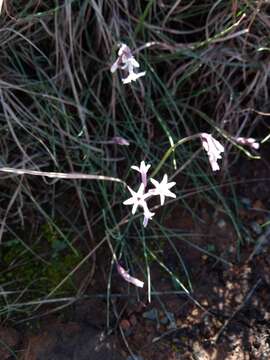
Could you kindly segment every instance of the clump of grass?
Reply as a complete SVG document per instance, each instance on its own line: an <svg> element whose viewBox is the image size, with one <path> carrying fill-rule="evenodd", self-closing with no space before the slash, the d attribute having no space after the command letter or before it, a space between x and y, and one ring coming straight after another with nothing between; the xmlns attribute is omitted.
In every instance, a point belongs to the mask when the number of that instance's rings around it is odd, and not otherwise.
<svg viewBox="0 0 270 360"><path fill-rule="evenodd" d="M192 1L171 2L153 1L146 2L106 1L73 1L68 2L20 1L4 2L1 18L0 44L2 48L0 66L2 76L0 87L1 167L28 169L38 172L81 173L133 181L128 168L146 158L156 169L167 149L173 149L171 156L162 163L162 169L178 182L177 198L171 201L166 213L177 209L198 221L196 210L199 202L203 201L227 213L236 231L237 239L241 240L241 225L235 215L238 205L231 173L232 165L239 155L228 141L222 168L221 175L214 176L208 166L206 157L198 149L201 144L191 143L174 148L178 141L194 134L204 132L218 134L225 144L229 134L234 137L249 137L260 132L257 125L263 122L268 111L269 54L267 13L268 5L262 2L236 1ZM90 181L80 178L68 179L11 175L2 172L0 209L4 219L0 234L2 243L6 244L15 239L22 246L23 262L41 264L45 261L59 275L57 284L38 295L25 291L29 277L18 289L20 303L26 298L40 303L65 286L74 273L89 260L91 275L95 273L95 249L109 242L115 254L123 259L128 267L136 266L132 260L136 258L135 245L142 246L149 292L151 288L150 262L154 259L188 291L192 286L187 265L173 243L172 230L166 227L165 213L160 212L162 227L156 221L146 230L139 229L135 218L127 222L127 211L121 204L127 197L121 182ZM143 80L124 87L117 75L111 75L110 70L119 42L124 42L131 48L147 73ZM35 248L35 243L42 244L42 225L48 223L55 237L73 254L70 266L57 266L49 254L43 258ZM181 279L165 266L148 244L148 238L159 238L161 230L180 261L184 275ZM3 293L8 304L16 301L7 294L14 289L9 282L3 282ZM110 140L117 136L127 139L131 146L120 146ZM222 184L229 184L226 199L222 190ZM53 279L55 275L48 271L45 278ZM9 306L9 316L13 316L13 307ZM15 263L18 255L14 250L14 259Z"/></svg>

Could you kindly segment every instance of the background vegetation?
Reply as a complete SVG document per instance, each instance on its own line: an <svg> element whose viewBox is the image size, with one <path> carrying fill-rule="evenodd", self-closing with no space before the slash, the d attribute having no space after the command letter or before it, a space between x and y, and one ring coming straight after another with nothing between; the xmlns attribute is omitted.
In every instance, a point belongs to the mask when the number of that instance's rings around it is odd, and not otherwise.
<svg viewBox="0 0 270 360"><path fill-rule="evenodd" d="M56 310L83 296L93 281L106 280L110 294L111 276L113 272L111 247L121 260L122 264L151 287L151 265L157 262L173 279L173 284L180 290L192 290L192 282L189 266L173 243L173 238L179 238L192 245L190 237L197 235L181 228L179 217L186 216L199 223L203 221L198 210L206 206L226 213L234 228L239 245L249 233L237 216L240 205L233 186L237 182L235 165L239 157L247 156L228 141L226 135L267 138L269 103L269 5L267 1L238 0L172 1L161 0L137 1L114 0L18 1L4 1L1 15L0 46L0 86L1 166L21 169L102 175L120 178L132 185L138 183L129 168L145 159L155 170L166 150L180 139L202 131L213 133L226 147L221 173L213 174L199 142L179 146L161 169L178 183L174 188L177 195L166 207L158 210L158 216L143 230L140 216L131 217L129 209L121 204L129 195L122 184L114 182L44 178L1 173L1 197L0 201L1 281L0 312L3 319L22 321L40 313L40 305L53 303L45 312ZM119 42L125 43L134 50L134 55L148 74L135 83L123 85L118 74L110 74L110 66L115 61ZM164 243L169 244L179 261L180 269L169 268L163 258ZM120 136L130 141L130 146L122 146L112 143L113 136ZM208 247L198 250L210 253L215 243L210 237Z"/></svg>

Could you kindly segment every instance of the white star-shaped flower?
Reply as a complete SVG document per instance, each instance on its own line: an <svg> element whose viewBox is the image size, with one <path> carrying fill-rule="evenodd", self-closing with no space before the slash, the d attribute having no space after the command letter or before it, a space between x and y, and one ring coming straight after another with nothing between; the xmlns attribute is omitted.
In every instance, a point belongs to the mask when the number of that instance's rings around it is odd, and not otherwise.
<svg viewBox="0 0 270 360"><path fill-rule="evenodd" d="M154 195L159 195L160 197L160 201L161 205L164 205L165 198L166 196L169 197L176 198L176 195L169 190L177 183L173 182L169 182L168 184L168 177L166 173L160 183L154 179L150 179L152 183L155 187L155 189L153 189L149 190L150 193Z"/></svg>
<svg viewBox="0 0 270 360"><path fill-rule="evenodd" d="M146 165L144 161L142 161L141 160L140 167L136 166L131 166L131 168L139 172L141 175L142 182L146 188L147 182L147 173L149 169L151 166L150 164Z"/></svg>
<svg viewBox="0 0 270 360"><path fill-rule="evenodd" d="M143 183L142 182L139 189L137 192L133 191L129 186L128 188L132 196L132 197L128 199L123 202L124 205L133 205L132 210L132 214L134 215L136 211L139 206L143 208L144 214L143 226L146 227L148 223L148 222L155 214L150 211L146 202L146 199L152 195L150 192L146 193L145 192L145 187Z"/></svg>
<svg viewBox="0 0 270 360"><path fill-rule="evenodd" d="M224 148L222 144L214 138L211 134L205 133L201 133L201 138L203 147L207 153L209 160L211 166L213 171L216 171L220 169L217 160L222 158L220 154L224 152Z"/></svg>
<svg viewBox="0 0 270 360"><path fill-rule="evenodd" d="M123 202L124 205L133 205L132 210L132 214L134 215L139 205L140 206L144 209L144 212L149 212L145 199L151 195L149 193L145 193L145 187L143 183L141 183L141 184L138 191L137 192L133 191L129 186L128 188L132 196L133 197L131 197Z"/></svg>

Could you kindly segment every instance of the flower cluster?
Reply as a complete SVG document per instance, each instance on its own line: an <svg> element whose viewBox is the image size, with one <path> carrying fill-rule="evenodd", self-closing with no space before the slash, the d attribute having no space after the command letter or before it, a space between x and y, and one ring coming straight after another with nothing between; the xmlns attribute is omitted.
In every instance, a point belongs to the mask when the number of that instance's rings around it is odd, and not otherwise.
<svg viewBox="0 0 270 360"><path fill-rule="evenodd" d="M251 148L257 150L260 148L260 143L256 141L257 140L253 138L237 137L233 139L235 140L235 141L241 145L249 146Z"/></svg>
<svg viewBox="0 0 270 360"><path fill-rule="evenodd" d="M111 72L113 73L118 69L125 70L128 74L127 78L122 78L122 82L125 84L132 83L130 82L135 81L146 74L146 72L140 72L138 73L134 71L135 68L139 68L140 66L139 64L133 56L131 51L129 47L125 44L121 44L121 46L118 52L118 57L111 67Z"/></svg>
<svg viewBox="0 0 270 360"><path fill-rule="evenodd" d="M142 208L144 217L143 222L144 228L156 213L149 211L148 200L154 196L158 196L160 201L160 205L163 206L165 202L166 197L176 198L176 196L170 189L177 183L173 182L168 182L168 178L167 174L164 175L162 181L160 182L152 178L149 179L153 186L150 190L148 187L148 179L147 174L151 165L141 161L140 166L131 166L132 169L139 172L141 181L137 191L135 191L128 186L131 197L124 201L123 204L132 206L131 214L135 214L138 208ZM122 43L118 51L118 57L111 67L111 73L115 72L119 69L124 72L127 76L121 79L124 85L132 82L143 76L145 76L146 72L137 72L140 65L133 55L131 50L127 45ZM210 134L205 132L191 135L183 139L179 140L177 145L168 150L174 150L176 146L188 141L200 138L203 148L206 152L212 169L214 171L221 170L217 160L222 159L222 154L225 150L224 146ZM144 284L142 281L132 276L116 260L117 269L118 273L125 281L142 288ZM260 146L259 142L252 138L236 137L231 138L236 143L258 150ZM125 139L121 137L116 136L110 141L114 144L128 146L129 142ZM166 160L168 152L166 153L162 161L162 163Z"/></svg>
<svg viewBox="0 0 270 360"><path fill-rule="evenodd" d="M144 216L143 225L145 227L147 226L148 222L155 214L149 210L147 202L148 199L153 196L160 196L160 206L164 205L165 197L170 197L174 198L177 196L169 190L177 183L173 182L168 182L168 177L166 173L161 182L156 181L156 180L151 178L150 180L154 187L146 191L148 179L147 178L147 173L151 165L146 165L144 161L141 161L140 167L134 166L130 167L134 170L139 171L141 179L141 183L137 192L136 192L129 187L128 188L131 194L131 197L123 202L124 205L132 205L132 214L136 214L135 213L138 207L142 207Z"/></svg>

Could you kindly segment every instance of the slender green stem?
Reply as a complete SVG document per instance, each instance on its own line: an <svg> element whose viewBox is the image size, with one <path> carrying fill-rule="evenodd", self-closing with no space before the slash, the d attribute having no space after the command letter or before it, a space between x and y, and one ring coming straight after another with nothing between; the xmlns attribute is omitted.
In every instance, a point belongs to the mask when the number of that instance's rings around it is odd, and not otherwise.
<svg viewBox="0 0 270 360"><path fill-rule="evenodd" d="M200 136L200 132L199 134L192 135L184 138L180 140L168 149L163 156L155 170L151 173L150 177L154 177L159 171L161 169L165 162L169 157L175 150L178 146L183 144L189 141L191 141L199 137Z"/></svg>

